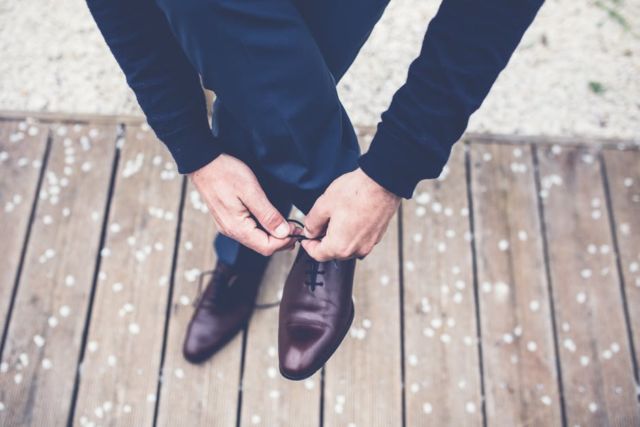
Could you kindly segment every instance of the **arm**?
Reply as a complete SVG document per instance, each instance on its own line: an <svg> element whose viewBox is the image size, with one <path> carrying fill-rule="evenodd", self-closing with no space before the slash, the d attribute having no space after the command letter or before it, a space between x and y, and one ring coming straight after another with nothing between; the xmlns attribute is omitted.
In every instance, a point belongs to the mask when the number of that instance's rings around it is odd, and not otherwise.
<svg viewBox="0 0 640 427"><path fill-rule="evenodd" d="M174 37L164 15L152 0L87 0L90 11L127 80L156 135L165 143L175 160L180 173L188 173L207 204L217 226L220 231L263 255L269 255L290 245L293 241L286 236L294 229L270 203L250 168L239 160L222 153L214 138L208 123L204 96L198 74L191 65ZM254 217L258 220L266 232L257 227Z"/></svg>
<svg viewBox="0 0 640 427"><path fill-rule="evenodd" d="M451 148L464 132L471 114L478 109L542 5L543 0L444 0L426 33L420 55L410 66L406 83L396 92L389 108L383 115L369 150L360 159L359 164L363 171L386 189L402 197L410 198L419 180L438 177L448 159Z"/></svg>
<svg viewBox="0 0 640 427"><path fill-rule="evenodd" d="M186 58L173 36L164 16L153 0L87 0L87 5L103 36L124 74L152 128L160 140L164 142L174 158L180 173L192 172L207 164L220 154L220 148L212 136L207 117L205 100L198 75Z"/></svg>
<svg viewBox="0 0 640 427"><path fill-rule="evenodd" d="M410 198L419 180L437 177L446 163L452 146L464 132L471 114L478 109L542 4L543 0L443 0L439 10L427 29L420 55L410 66L406 83L397 91L388 110L383 114L369 151L359 158L360 169L337 178L316 202L306 218L305 236L317 237L327 228L326 235L320 240L308 240L301 243L310 255L319 261L366 256L382 237L400 202L400 197Z"/></svg>

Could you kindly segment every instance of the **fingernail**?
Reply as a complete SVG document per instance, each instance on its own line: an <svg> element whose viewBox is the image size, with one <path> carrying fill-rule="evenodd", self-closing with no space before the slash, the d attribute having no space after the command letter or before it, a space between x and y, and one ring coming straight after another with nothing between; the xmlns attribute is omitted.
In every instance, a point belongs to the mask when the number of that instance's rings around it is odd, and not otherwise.
<svg viewBox="0 0 640 427"><path fill-rule="evenodd" d="M275 237L279 238L283 238L287 237L289 231L289 227L287 223L283 221L276 229L274 233Z"/></svg>

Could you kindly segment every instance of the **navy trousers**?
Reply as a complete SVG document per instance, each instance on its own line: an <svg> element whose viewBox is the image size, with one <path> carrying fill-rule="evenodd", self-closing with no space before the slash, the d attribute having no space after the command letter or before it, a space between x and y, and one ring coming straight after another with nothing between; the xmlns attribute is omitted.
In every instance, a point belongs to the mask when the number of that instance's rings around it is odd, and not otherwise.
<svg viewBox="0 0 640 427"><path fill-rule="evenodd" d="M159 0L158 4L164 11L175 35L190 60L202 77L203 85L216 93L212 129L214 136L228 153L246 162L256 174L269 199L283 215L287 216L293 204L306 213L326 188L337 176L355 169L360 153L354 129L338 97L335 86L350 66L388 4L387 0ZM230 238L218 235L214 243L219 259L229 264L235 264L240 256L251 251Z"/></svg>

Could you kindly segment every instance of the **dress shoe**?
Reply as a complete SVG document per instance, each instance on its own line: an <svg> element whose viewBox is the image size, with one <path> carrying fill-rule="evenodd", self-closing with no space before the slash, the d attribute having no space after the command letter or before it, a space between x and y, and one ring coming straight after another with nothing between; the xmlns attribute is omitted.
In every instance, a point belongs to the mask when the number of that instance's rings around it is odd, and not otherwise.
<svg viewBox="0 0 640 427"><path fill-rule="evenodd" d="M350 328L354 315L352 292L355 264L355 260L318 262L309 256L304 249L300 248L284 286L282 300L280 304L278 341L280 373L286 378L293 380L302 380L312 375L323 366L335 351Z"/></svg>
<svg viewBox="0 0 640 427"><path fill-rule="evenodd" d="M245 262L238 266L233 268L219 261L213 271L207 286L197 302L196 309L189 323L183 349L184 358L193 363L199 363L205 361L232 339L247 323L253 311L258 289L266 266L266 262Z"/></svg>

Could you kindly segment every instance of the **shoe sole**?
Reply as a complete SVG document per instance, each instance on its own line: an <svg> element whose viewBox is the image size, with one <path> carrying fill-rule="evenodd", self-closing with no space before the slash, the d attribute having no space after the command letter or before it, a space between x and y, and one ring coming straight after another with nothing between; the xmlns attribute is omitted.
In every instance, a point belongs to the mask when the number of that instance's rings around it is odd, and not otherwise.
<svg viewBox="0 0 640 427"><path fill-rule="evenodd" d="M309 372L302 375L298 376L289 375L283 372L280 365L279 368L281 375L288 380L297 381L303 380L308 378L314 374L324 366L327 361L331 358L346 336L353 322L355 315L355 307L352 299L351 312L350 317L348 323L347 321L346 326L342 331L342 336L332 347L329 355L319 366L315 367Z"/></svg>

